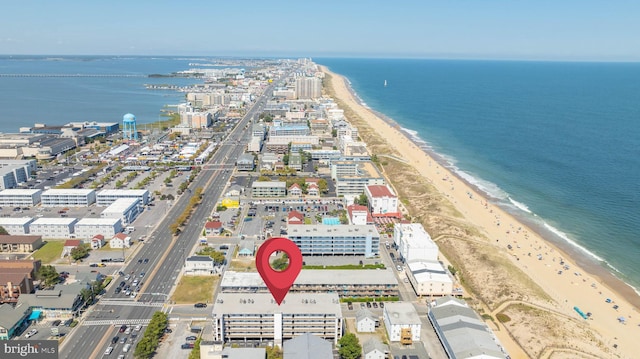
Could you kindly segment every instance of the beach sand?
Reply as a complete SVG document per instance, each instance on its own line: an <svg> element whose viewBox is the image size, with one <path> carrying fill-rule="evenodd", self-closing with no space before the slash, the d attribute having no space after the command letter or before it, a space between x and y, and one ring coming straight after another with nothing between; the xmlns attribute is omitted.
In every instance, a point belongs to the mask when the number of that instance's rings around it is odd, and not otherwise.
<svg viewBox="0 0 640 359"><path fill-rule="evenodd" d="M383 118L359 103L344 78L324 68L326 90L345 112L345 119L357 127L371 154L376 155L382 169L415 222L421 222L439 245L444 261L453 265L462 281L470 304L483 315L494 332L513 358L525 357L566 358L638 357L635 346L640 334L640 314L638 310L638 297L632 290L610 276L596 276L579 267L567 253L488 200L472 186L460 179L411 140L398 125ZM573 307L592 314L588 320L582 318ZM625 317L625 323L620 322L619 317Z"/></svg>

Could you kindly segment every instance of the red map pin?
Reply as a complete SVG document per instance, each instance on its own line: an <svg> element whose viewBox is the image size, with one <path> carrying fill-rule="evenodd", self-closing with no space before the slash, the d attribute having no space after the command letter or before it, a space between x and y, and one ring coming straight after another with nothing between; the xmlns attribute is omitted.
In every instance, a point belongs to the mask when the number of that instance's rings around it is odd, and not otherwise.
<svg viewBox="0 0 640 359"><path fill-rule="evenodd" d="M300 250L295 243L286 238L278 237L274 237L264 242L258 250L256 257L256 268L279 306L297 277L302 267L302 255ZM288 267L282 271L277 271L272 268L269 261L270 255L277 251L281 251L287 254L289 261Z"/></svg>

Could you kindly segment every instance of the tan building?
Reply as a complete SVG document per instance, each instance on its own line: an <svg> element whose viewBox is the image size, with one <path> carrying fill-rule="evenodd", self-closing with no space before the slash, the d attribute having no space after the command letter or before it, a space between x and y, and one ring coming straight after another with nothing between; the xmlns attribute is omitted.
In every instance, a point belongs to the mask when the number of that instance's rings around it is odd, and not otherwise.
<svg viewBox="0 0 640 359"><path fill-rule="evenodd" d="M34 251L42 246L42 236L36 235L15 236L13 235L0 235L0 252L17 252L26 253Z"/></svg>

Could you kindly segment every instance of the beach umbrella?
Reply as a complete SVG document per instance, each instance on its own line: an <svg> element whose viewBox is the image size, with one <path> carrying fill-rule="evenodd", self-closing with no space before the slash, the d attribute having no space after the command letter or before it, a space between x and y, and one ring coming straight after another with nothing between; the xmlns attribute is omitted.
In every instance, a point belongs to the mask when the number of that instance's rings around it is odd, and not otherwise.
<svg viewBox="0 0 640 359"><path fill-rule="evenodd" d="M619 322L620 322L624 323L626 319L624 318L626 317L621 317L623 316L619 317L618 318Z"/></svg>

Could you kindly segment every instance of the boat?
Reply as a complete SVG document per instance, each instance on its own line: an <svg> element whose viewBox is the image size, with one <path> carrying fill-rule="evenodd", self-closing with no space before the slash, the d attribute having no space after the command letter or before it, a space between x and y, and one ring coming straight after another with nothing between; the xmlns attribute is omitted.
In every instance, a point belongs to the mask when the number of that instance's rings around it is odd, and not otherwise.
<svg viewBox="0 0 640 359"><path fill-rule="evenodd" d="M387 87L387 80L384 80L384 87Z"/></svg>

